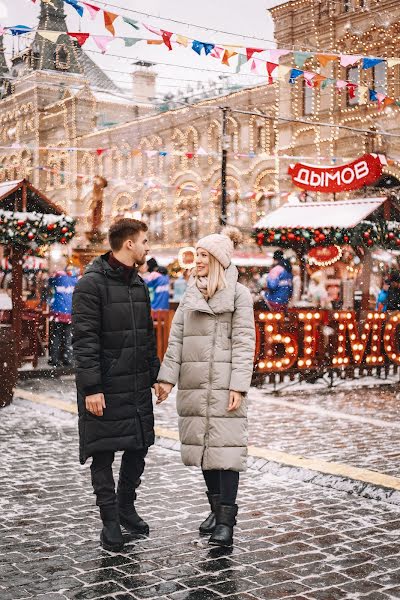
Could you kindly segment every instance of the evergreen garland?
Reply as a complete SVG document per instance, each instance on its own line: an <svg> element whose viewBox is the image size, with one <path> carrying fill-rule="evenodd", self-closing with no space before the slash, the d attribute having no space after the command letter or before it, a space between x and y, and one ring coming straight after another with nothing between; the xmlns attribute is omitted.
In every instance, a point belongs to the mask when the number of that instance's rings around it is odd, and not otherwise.
<svg viewBox="0 0 400 600"><path fill-rule="evenodd" d="M32 212L28 213L19 212L15 212L0 210L0 244L32 248L35 248L42 245L51 245L55 243L67 244L73 237L75 233L75 220L65 215L46 215Z"/></svg>

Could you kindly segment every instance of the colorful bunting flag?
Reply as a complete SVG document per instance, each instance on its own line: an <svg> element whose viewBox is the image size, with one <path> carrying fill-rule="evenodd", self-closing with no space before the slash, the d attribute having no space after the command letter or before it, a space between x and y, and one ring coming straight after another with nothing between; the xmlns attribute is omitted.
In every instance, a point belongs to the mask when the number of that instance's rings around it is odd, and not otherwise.
<svg viewBox="0 0 400 600"><path fill-rule="evenodd" d="M355 99L356 95L356 91L358 87L358 85L354 83L348 82L347 81L347 86L349 99Z"/></svg>
<svg viewBox="0 0 400 600"><path fill-rule="evenodd" d="M264 52L263 51L263 49L251 48L246 48L246 52L247 60L248 61L252 58L254 53Z"/></svg>
<svg viewBox="0 0 400 600"><path fill-rule="evenodd" d="M222 64L227 65L225 66L230 66L229 61L229 59L238 54L236 52L232 50L225 49L222 60Z"/></svg>
<svg viewBox="0 0 400 600"><path fill-rule="evenodd" d="M133 27L135 30L139 30L138 21L131 19L127 17L122 17L123 21L127 24Z"/></svg>
<svg viewBox="0 0 400 600"><path fill-rule="evenodd" d="M271 49L269 50L270 62L275 63L279 63L281 57L291 53L291 51L282 49Z"/></svg>
<svg viewBox="0 0 400 600"><path fill-rule="evenodd" d="M149 39L151 40L147 40L147 44L150 45L163 45L164 43L164 41L163 40L159 40Z"/></svg>
<svg viewBox="0 0 400 600"><path fill-rule="evenodd" d="M242 54L238 54L238 61L235 72L238 73L239 73L242 66L247 63L248 60L246 55Z"/></svg>
<svg viewBox="0 0 400 600"><path fill-rule="evenodd" d="M68 32L68 35L75 38L80 46L83 46L89 37L89 33L73 32Z"/></svg>
<svg viewBox="0 0 400 600"><path fill-rule="evenodd" d="M207 55L211 53L215 46L216 45L208 43L197 41L199 40L193 40L192 44L192 48L197 54L201 55L201 52L204 48L205 55Z"/></svg>
<svg viewBox="0 0 400 600"><path fill-rule="evenodd" d="M189 39L185 36L183 36L179 34L177 34L175 39L177 43L185 47L187 47L189 42Z"/></svg>
<svg viewBox="0 0 400 600"><path fill-rule="evenodd" d="M340 62L341 66L346 68L347 67L352 66L359 61L362 57L361 55L346 55L342 54L340 57Z"/></svg>
<svg viewBox="0 0 400 600"><path fill-rule="evenodd" d="M368 99L368 87L366 86L358 86L358 100L360 105L363 105L367 103Z"/></svg>
<svg viewBox="0 0 400 600"><path fill-rule="evenodd" d="M18 25L11 27L7 27L7 30L11 31L12 35L15 36L22 35L32 31L32 28L24 25Z"/></svg>
<svg viewBox="0 0 400 600"><path fill-rule="evenodd" d="M304 66L305 62L312 56L312 53L308 52L299 52L295 51L293 54L294 58L294 62L296 66L300 69Z"/></svg>
<svg viewBox="0 0 400 600"><path fill-rule="evenodd" d="M268 75L268 84L271 85L274 83L273 78L272 76L274 71L279 67L279 65L275 63L267 62L266 65L266 67Z"/></svg>
<svg viewBox="0 0 400 600"><path fill-rule="evenodd" d="M218 59L222 57L224 50L224 48L220 46L215 46L211 52L210 55L211 57L216 58Z"/></svg>
<svg viewBox="0 0 400 600"><path fill-rule="evenodd" d="M378 101L377 94L377 92L375 90L369 89L369 100L372 101Z"/></svg>
<svg viewBox="0 0 400 600"><path fill-rule="evenodd" d="M338 90L342 90L342 89L346 88L347 84L348 83L344 80L336 80L336 87Z"/></svg>
<svg viewBox="0 0 400 600"><path fill-rule="evenodd" d="M114 36L115 34L115 30L113 24L115 20L119 15L111 12L109 11L104 11L106 10L103 11L104 15L104 24L107 30Z"/></svg>
<svg viewBox="0 0 400 600"><path fill-rule="evenodd" d="M290 74L289 82L290 84L294 84L296 79L302 75L303 75L303 71L298 69L291 69Z"/></svg>
<svg viewBox="0 0 400 600"><path fill-rule="evenodd" d="M326 67L330 62L340 59L337 55L326 54L316 54L316 57L320 63L322 67Z"/></svg>
<svg viewBox="0 0 400 600"><path fill-rule="evenodd" d="M400 58L390 58L386 59L386 60L388 68L391 68L399 64L400 64Z"/></svg>
<svg viewBox="0 0 400 600"><path fill-rule="evenodd" d="M143 41L143 38L123 37L124 41L125 47L130 47L140 41Z"/></svg>
<svg viewBox="0 0 400 600"><path fill-rule="evenodd" d="M112 40L109 36L96 35L92 35L91 37L97 46L101 51L104 54L107 50L108 46Z"/></svg>
<svg viewBox="0 0 400 600"><path fill-rule="evenodd" d="M66 3L70 5L77 11L81 18L83 16L84 10L83 6L76 1L78 0L65 0Z"/></svg>
<svg viewBox="0 0 400 600"><path fill-rule="evenodd" d="M107 148L100 148L96 149L96 153L99 157L100 156L105 152L106 152Z"/></svg>
<svg viewBox="0 0 400 600"><path fill-rule="evenodd" d="M171 37L173 34L172 32L164 31L166 30L161 30L162 40L163 38L164 43L170 51L172 51L171 38Z"/></svg>
<svg viewBox="0 0 400 600"><path fill-rule="evenodd" d="M52 43L56 43L58 39L62 32L58 31L58 32L53 31L41 30L37 30L37 33L42 37L52 42Z"/></svg>
<svg viewBox="0 0 400 600"><path fill-rule="evenodd" d="M156 34L161 36L161 33L160 29L158 29L144 23L143 22L143 26L152 33Z"/></svg>
<svg viewBox="0 0 400 600"><path fill-rule="evenodd" d="M372 68L381 63L385 61L381 58L365 57L362 60L361 68L365 70Z"/></svg>
<svg viewBox="0 0 400 600"><path fill-rule="evenodd" d="M91 19L94 20L97 14L101 9L98 7L93 5L86 2L81 3L85 6L89 13Z"/></svg>

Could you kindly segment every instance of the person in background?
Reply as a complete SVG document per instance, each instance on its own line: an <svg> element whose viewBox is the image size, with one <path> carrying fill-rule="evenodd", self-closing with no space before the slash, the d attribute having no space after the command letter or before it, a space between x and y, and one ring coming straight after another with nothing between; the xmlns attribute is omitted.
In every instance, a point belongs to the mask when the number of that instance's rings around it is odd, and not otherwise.
<svg viewBox="0 0 400 600"><path fill-rule="evenodd" d="M316 308L325 309L332 309L332 304L327 291L324 280L324 276L321 271L317 271L312 274L310 278L310 283L308 293L308 299L312 306Z"/></svg>
<svg viewBox="0 0 400 600"><path fill-rule="evenodd" d="M387 308L388 298L390 286L390 280L385 279L383 282L382 287L377 296L376 306L376 310L380 312L386 312Z"/></svg>
<svg viewBox="0 0 400 600"><path fill-rule="evenodd" d="M157 271L153 273L145 280L149 290L153 288L153 296L151 299L151 306L152 310L169 310L170 294L170 278L167 269L161 266L158 266Z"/></svg>
<svg viewBox="0 0 400 600"><path fill-rule="evenodd" d="M264 298L269 310L274 311L281 311L286 309L293 293L293 280L292 269L289 261L285 259L282 250L278 250L274 252L273 259L274 263L267 277L266 290L264 293Z"/></svg>
<svg viewBox="0 0 400 600"><path fill-rule="evenodd" d="M295 304L301 300L302 291L301 268L297 265L292 266L293 280L293 291L292 296L290 302L290 306L293 307L297 305Z"/></svg>
<svg viewBox="0 0 400 600"><path fill-rule="evenodd" d="M79 271L71 265L67 265L65 271L59 271L49 278L49 287L52 293L52 298L50 304L51 333L50 338L50 358L47 364L57 367L63 365L68 366L72 366L72 298L75 287L78 281Z"/></svg>
<svg viewBox="0 0 400 600"><path fill-rule="evenodd" d="M387 306L387 311L400 310L400 274L397 270L391 273L390 280L390 286L388 291Z"/></svg>
<svg viewBox="0 0 400 600"><path fill-rule="evenodd" d="M190 275L190 270L186 268L176 280L174 284L173 293L173 302L180 302L186 291L189 277Z"/></svg>

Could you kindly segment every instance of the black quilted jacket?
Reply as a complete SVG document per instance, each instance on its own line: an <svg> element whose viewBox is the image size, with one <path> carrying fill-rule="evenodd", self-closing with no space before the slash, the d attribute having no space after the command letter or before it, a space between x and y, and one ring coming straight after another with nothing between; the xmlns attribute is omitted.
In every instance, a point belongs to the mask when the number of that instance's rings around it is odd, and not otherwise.
<svg viewBox="0 0 400 600"><path fill-rule="evenodd" d="M108 263L108 253L95 259L76 286L73 297L73 345L76 368L76 379L79 419L80 449L80 463L98 451L136 449L148 447L154 443L154 422L151 387L156 380L159 369L148 289L140 277L135 271L129 284L124 283L123 269L113 269ZM103 416L97 417L85 410L85 396L99 392L104 392L106 406Z"/></svg>

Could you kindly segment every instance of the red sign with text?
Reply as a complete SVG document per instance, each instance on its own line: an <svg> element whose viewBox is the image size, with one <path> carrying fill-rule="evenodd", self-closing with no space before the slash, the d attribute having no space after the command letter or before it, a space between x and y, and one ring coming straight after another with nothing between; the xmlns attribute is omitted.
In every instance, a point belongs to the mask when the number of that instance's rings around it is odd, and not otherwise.
<svg viewBox="0 0 400 600"><path fill-rule="evenodd" d="M301 163L297 163L289 167L288 172L291 176L294 184L304 190L319 192L334 193L355 190L367 185L370 185L378 180L382 173L382 168L385 161L383 156L374 154L366 154L350 163L336 167L323 167L307 165Z"/></svg>

